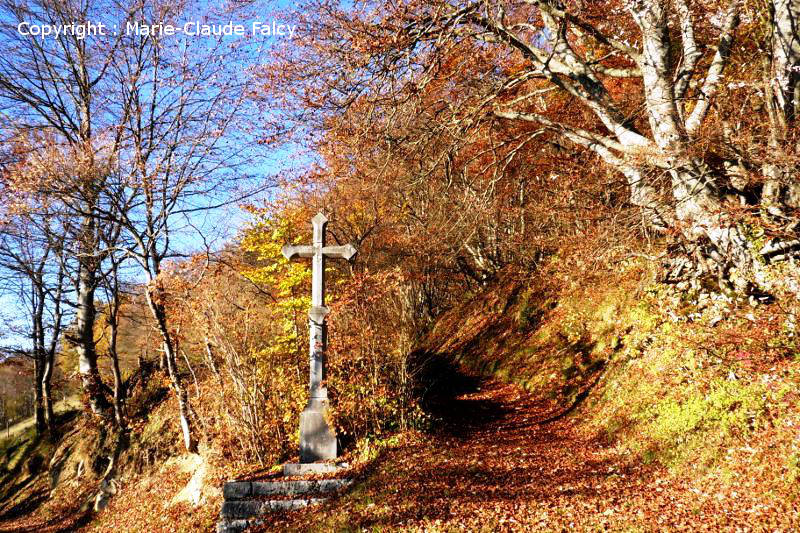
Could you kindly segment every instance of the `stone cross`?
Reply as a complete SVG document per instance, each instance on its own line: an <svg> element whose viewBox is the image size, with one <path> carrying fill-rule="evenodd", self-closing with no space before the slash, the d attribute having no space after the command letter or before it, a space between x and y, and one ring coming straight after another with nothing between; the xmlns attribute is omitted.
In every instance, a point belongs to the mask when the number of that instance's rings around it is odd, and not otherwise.
<svg viewBox="0 0 800 533"><path fill-rule="evenodd" d="M325 364L327 341L327 331L325 319L329 311L325 304L325 264L326 258L352 259L358 251L350 244L342 246L325 246L325 233L328 220L321 212L312 218L313 232L313 245L285 245L282 249L283 255L290 260L297 258L312 258L312 306L309 312L310 364L310 375L309 402L301 415L300 434L300 463L308 463L320 460L335 459L337 453L335 433L329 422L327 388L323 386L326 375Z"/></svg>

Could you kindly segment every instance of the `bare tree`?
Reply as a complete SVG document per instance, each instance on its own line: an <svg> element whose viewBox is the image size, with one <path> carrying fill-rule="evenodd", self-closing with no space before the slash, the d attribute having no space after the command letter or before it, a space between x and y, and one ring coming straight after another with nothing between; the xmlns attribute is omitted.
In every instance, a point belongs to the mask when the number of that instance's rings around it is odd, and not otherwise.
<svg viewBox="0 0 800 533"><path fill-rule="evenodd" d="M80 222L71 236L78 265L75 328L71 338L79 354L79 370L94 413L108 412L110 391L99 375L94 337L96 317L95 294L103 279L103 261L116 261L116 249L138 262L148 282L147 299L164 346L168 370L179 402L187 449L195 449L196 441L191 437L188 400L183 388L157 281L163 262L176 254L176 232L189 240L198 214L239 199L249 175L240 169L245 159L255 157L246 148L252 133L236 137L234 123L255 117L256 109L243 110L247 77L241 74L248 61L257 57L258 47L254 41L232 42L217 38L154 35L128 30L125 23L154 24L170 22L180 25L201 13L208 18L231 15L200 3L89 0L77 3L54 0L0 0L0 37L11 49L0 58L0 106L6 110L6 139L23 136L35 159L49 171L36 173L21 187L30 187L60 201ZM120 28L118 34L87 38L68 32L51 39L19 34L17 23L32 20L64 26L76 21L90 21ZM104 241L103 227L115 223L133 242L132 247ZM36 136L37 131L49 132L45 137Z"/></svg>
<svg viewBox="0 0 800 533"><path fill-rule="evenodd" d="M87 39L74 32L63 32L56 38L37 38L18 31L18 24L32 21L66 27L78 21L113 21L118 24L126 21L127 13L108 9L110 5L97 2L67 2L44 0L25 2L6 0L0 3L0 33L5 53L0 56L0 105L4 112L4 137L7 142L24 138L29 164L39 164L45 171L30 171L27 181L15 185L59 201L80 222L74 226L70 239L75 243L75 257L78 263L75 325L70 337L79 355L79 372L93 413L105 412L110 405L99 373L94 343L95 301L99 263L98 209L106 173L103 167L118 152L123 133L120 123L125 121L127 104L108 92L109 68L119 53L118 40L102 41Z"/></svg>
<svg viewBox="0 0 800 533"><path fill-rule="evenodd" d="M52 379L55 362L69 308L66 299L68 289L67 260L63 233L59 226L46 218L23 214L8 218L0 227L0 271L4 272L5 283L0 288L0 293L13 298L26 310L26 323L19 328L7 323L17 335L30 338L30 347L23 346L15 351L32 357L34 366L33 381L33 390L35 425L40 434L47 429L52 437L54 433L54 418L52 388Z"/></svg>

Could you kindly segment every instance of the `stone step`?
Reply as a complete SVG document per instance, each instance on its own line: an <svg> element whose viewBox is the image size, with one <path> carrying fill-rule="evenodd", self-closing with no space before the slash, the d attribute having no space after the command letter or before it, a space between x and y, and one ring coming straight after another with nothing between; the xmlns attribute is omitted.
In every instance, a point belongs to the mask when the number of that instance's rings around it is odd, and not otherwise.
<svg viewBox="0 0 800 533"><path fill-rule="evenodd" d="M249 520L245 519L223 519L217 522L216 531L218 533L240 533L244 531L249 527L259 525L263 525L266 521L258 519Z"/></svg>
<svg viewBox="0 0 800 533"><path fill-rule="evenodd" d="M265 523L265 515L277 511L289 511L324 502L331 495L352 485L353 480L349 478L337 478L333 479L283 479L267 481L237 481L225 483L223 487L224 500L217 528L217 533L239 533L254 525ZM345 463L338 465L327 463L310 464L284 464L284 476L289 477L340 472L349 466Z"/></svg>
<svg viewBox="0 0 800 533"><path fill-rule="evenodd" d="M239 519L252 519L273 511L288 511L302 508L310 505L314 505L324 502L325 498L308 498L304 499L273 500L259 501L227 501L222 504L221 517L223 521L227 521Z"/></svg>
<svg viewBox="0 0 800 533"><path fill-rule="evenodd" d="M225 501L236 501L261 496L275 496L279 495L288 496L303 494L318 494L334 492L347 487L352 483L352 479L341 479L309 480L288 480L257 482L228 482L224 484L223 493Z"/></svg>
<svg viewBox="0 0 800 533"><path fill-rule="evenodd" d="M333 473L342 470L348 466L346 462L340 465L328 463L286 463L283 467L283 475L287 477L310 475L315 475Z"/></svg>

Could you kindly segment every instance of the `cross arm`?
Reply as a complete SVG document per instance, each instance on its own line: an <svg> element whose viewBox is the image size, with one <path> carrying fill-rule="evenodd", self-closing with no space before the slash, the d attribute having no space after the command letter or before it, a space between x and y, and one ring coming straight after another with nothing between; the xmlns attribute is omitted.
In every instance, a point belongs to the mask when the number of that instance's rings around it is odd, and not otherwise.
<svg viewBox="0 0 800 533"><path fill-rule="evenodd" d="M307 258L309 257L313 257L314 253L314 247L309 245L284 245L281 250L282 253L286 259L290 260L299 257Z"/></svg>
<svg viewBox="0 0 800 533"><path fill-rule="evenodd" d="M334 258L342 258L346 260L350 260L357 252L356 248L350 244L340 246L327 246L322 249L323 255Z"/></svg>

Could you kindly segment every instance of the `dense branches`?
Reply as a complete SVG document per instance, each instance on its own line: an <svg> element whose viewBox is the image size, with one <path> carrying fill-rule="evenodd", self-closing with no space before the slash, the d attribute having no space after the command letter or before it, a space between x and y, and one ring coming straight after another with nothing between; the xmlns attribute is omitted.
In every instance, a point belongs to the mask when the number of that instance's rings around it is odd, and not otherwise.
<svg viewBox="0 0 800 533"><path fill-rule="evenodd" d="M271 79L265 96L284 102L285 118L309 120L308 109L314 109L318 131L328 132L321 145L346 135L378 141L372 154L382 154L386 162L415 156L424 168L417 176L420 180L439 172L466 171L472 154L485 150L495 158L480 169L484 176L509 173L505 154L513 153L520 137L531 147L553 142L573 153L587 149L621 174L628 189L628 203L642 210L646 227L678 238L697 260L699 269L728 279L732 267L751 280L759 252L749 243L746 226L726 205L732 190L747 205L786 216L783 190L792 191L787 172L775 164L764 166L769 177L762 203L756 176L741 177L766 163L763 158L741 159L751 147L738 147L739 157L732 157L730 144L718 143L715 126L723 122L729 130L742 131L742 116L719 116L713 112L721 95L730 96L731 83L725 77L733 62L749 61L764 43L754 39L736 48L737 31L757 36L765 6L738 0L705 3L689 1L577 2L529 0L473 2L456 6L447 2L409 3L389 8L365 1L348 10L329 3L307 3L312 40L305 49L286 51L281 71L289 74L283 81ZM798 34L791 22L794 2L773 2L770 74L776 103L769 135L756 142L780 144L792 113L787 94L793 91L793 54ZM751 71L745 82L755 93L760 89L759 73ZM736 282L743 291L748 282ZM377 165L381 172L393 167Z"/></svg>
<svg viewBox="0 0 800 533"><path fill-rule="evenodd" d="M190 427L190 411L159 279L165 262L207 244L202 230L204 213L215 207L233 204L264 188L242 164L258 161L261 155L248 151L255 139L242 119L258 117L258 110L246 100L247 78L239 70L259 57L259 42L228 42L216 37L190 39L122 31L87 39L71 33L45 39L17 32L18 22L34 20L56 25L86 20L124 29L129 21L152 24L175 23L191 16L228 17L233 13L189 1L171 3L93 1L77 3L36 0L28 2L0 1L0 41L9 51L0 58L0 105L4 113L0 128L7 153L3 186L16 199L13 207L39 215L46 204L56 206L70 255L75 264L75 318L66 340L75 346L83 388L95 415L110 416L113 396L117 425L124 427L122 376L114 364L114 392L102 381L97 362L97 299L105 295L113 338L123 274L134 264L146 278L145 295L166 356L167 369L179 403L187 450L196 450L197 439ZM114 341L107 350L115 361Z"/></svg>

